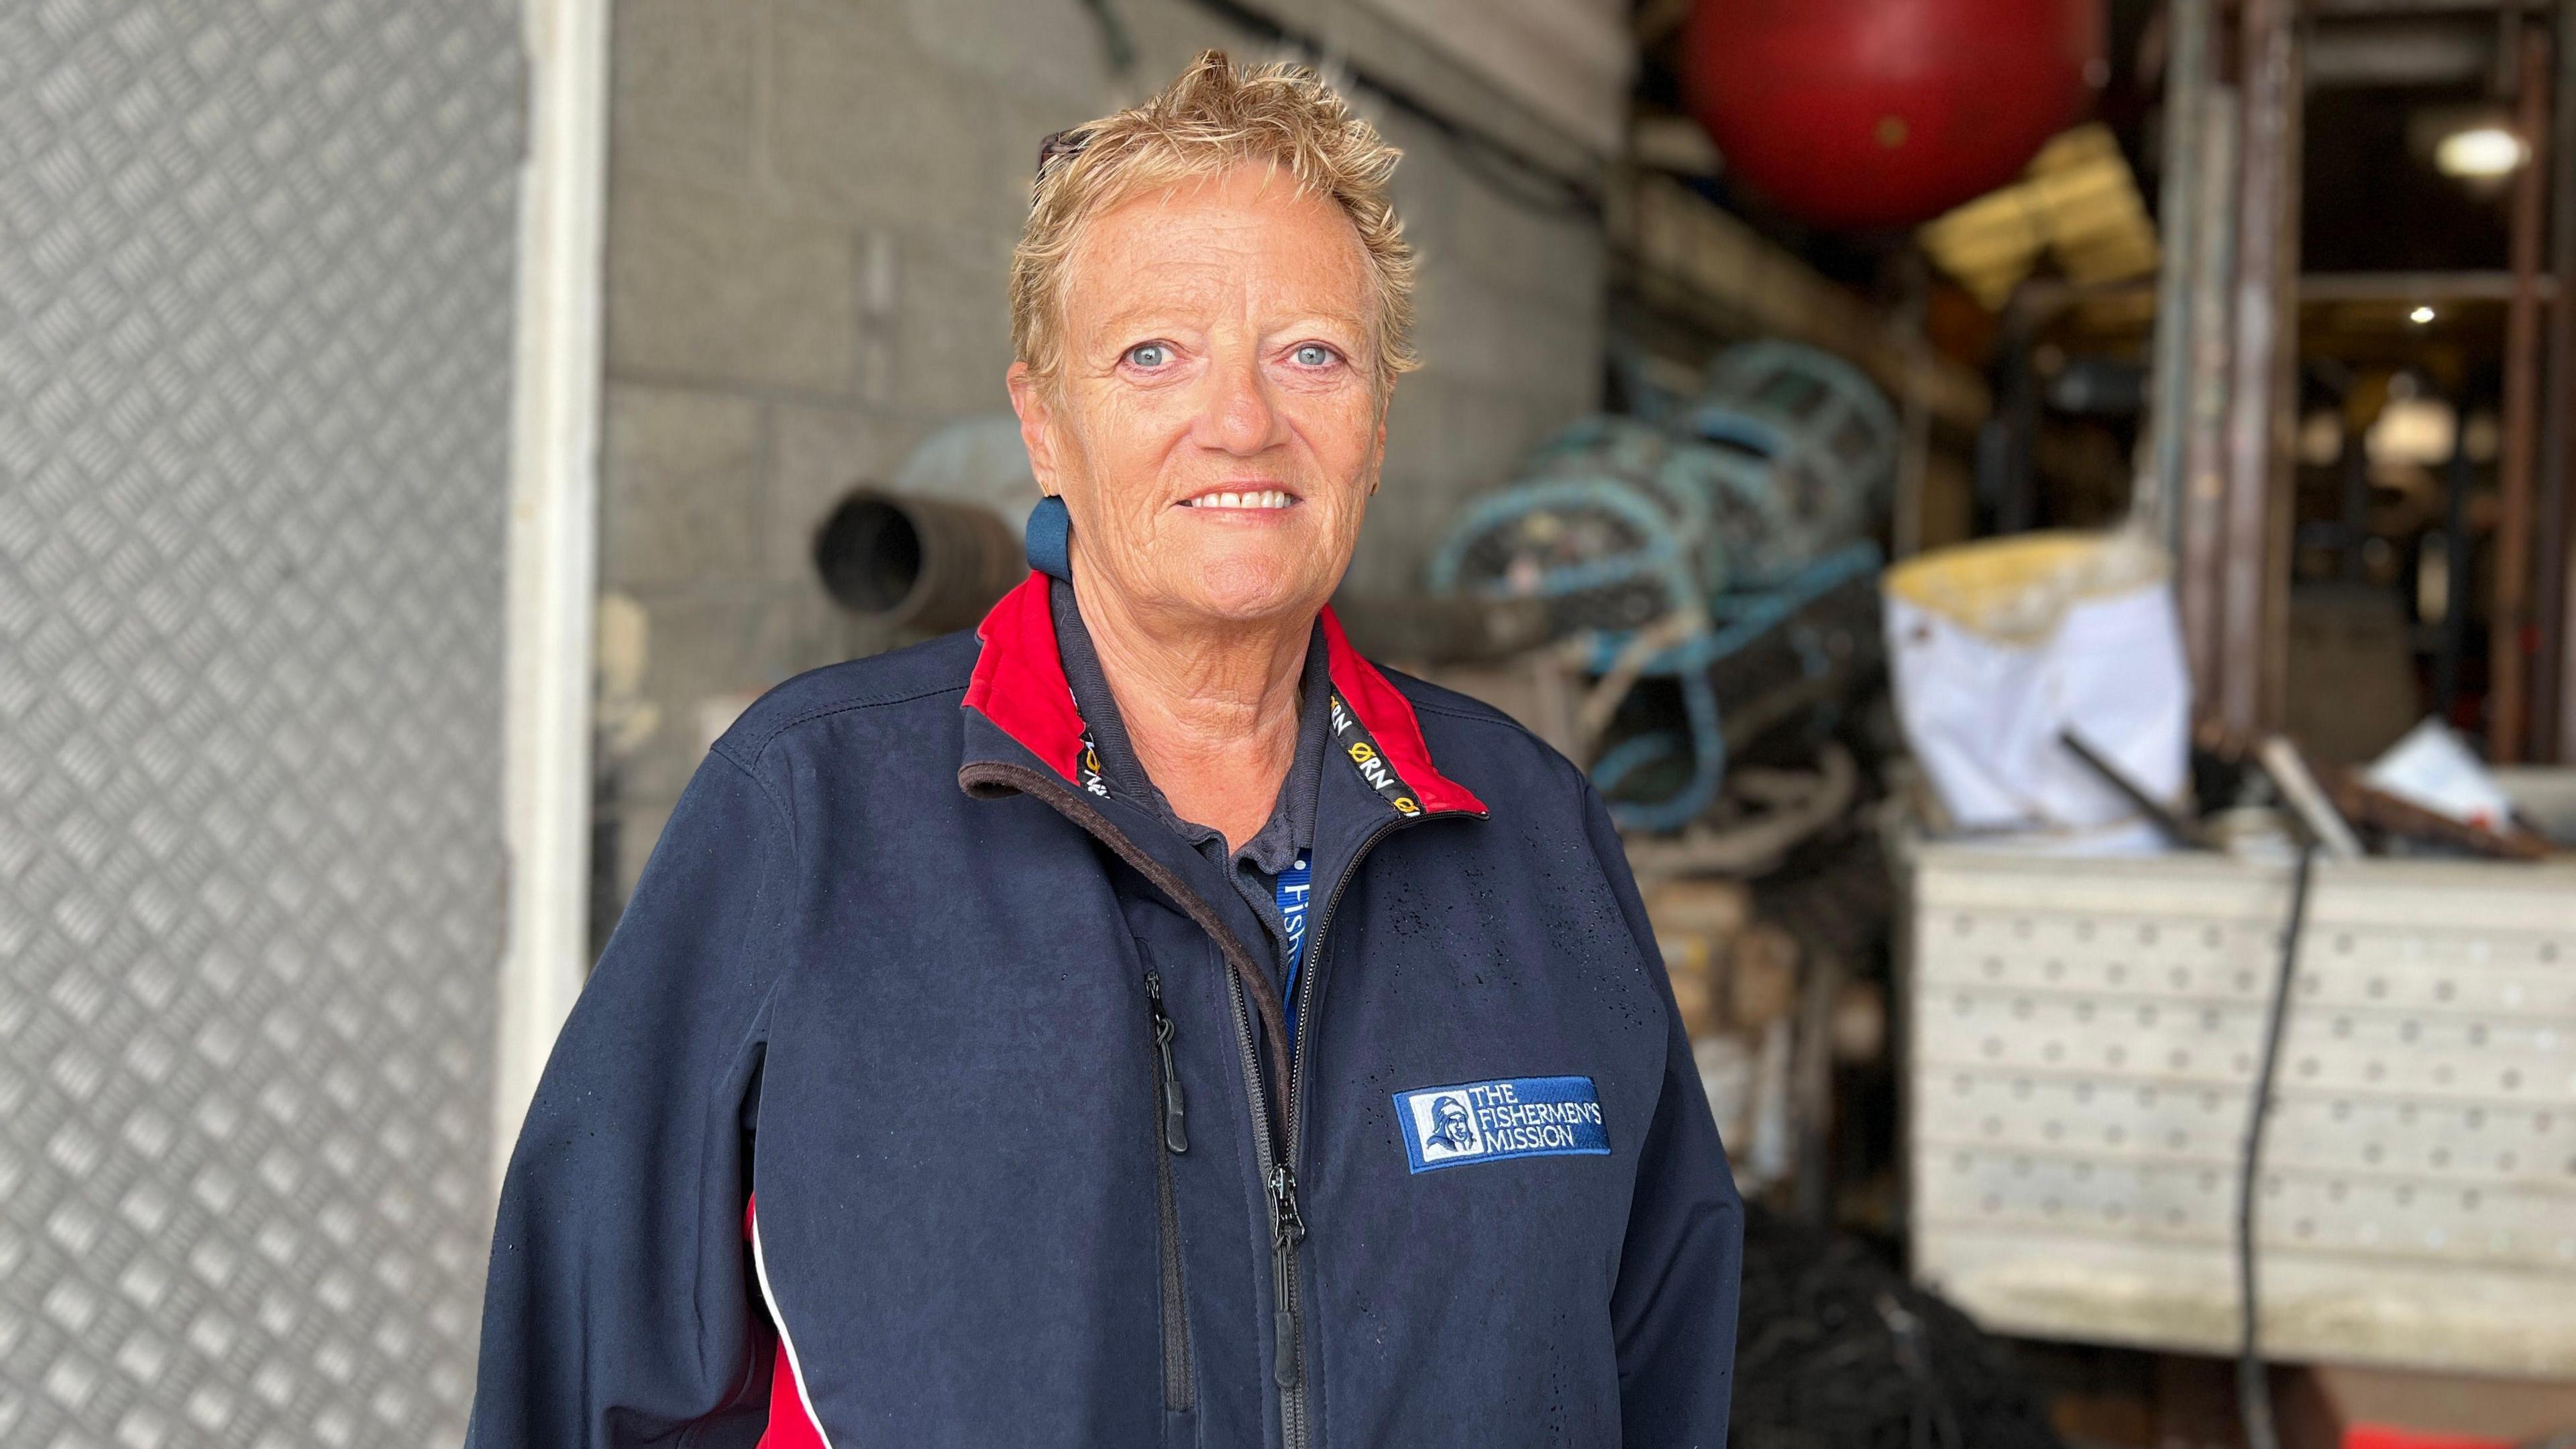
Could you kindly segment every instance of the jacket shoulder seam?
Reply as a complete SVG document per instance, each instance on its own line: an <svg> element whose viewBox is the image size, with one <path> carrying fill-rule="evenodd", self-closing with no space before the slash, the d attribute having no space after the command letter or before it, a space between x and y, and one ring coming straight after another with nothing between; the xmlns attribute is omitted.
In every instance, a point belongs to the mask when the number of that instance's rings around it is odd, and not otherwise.
<svg viewBox="0 0 2576 1449"><path fill-rule="evenodd" d="M786 731L819 718L850 711L899 705L950 694L963 694L968 685L952 684L905 694L839 701L831 704L813 707L782 720L760 735L748 762L720 740L713 748L748 772L751 764L762 758L771 744Z"/></svg>
<svg viewBox="0 0 2576 1449"><path fill-rule="evenodd" d="M801 846L797 836L794 817L769 781L720 742L710 748L710 754L722 758L742 774L758 790L784 829L792 856L801 852Z"/></svg>

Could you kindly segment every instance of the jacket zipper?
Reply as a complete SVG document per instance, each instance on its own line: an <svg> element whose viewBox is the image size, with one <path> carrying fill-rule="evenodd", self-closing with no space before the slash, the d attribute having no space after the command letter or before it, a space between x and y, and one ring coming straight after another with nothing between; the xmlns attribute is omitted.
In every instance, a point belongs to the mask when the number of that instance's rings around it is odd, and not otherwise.
<svg viewBox="0 0 2576 1449"><path fill-rule="evenodd" d="M1161 1110L1159 1140L1155 1151L1161 1256L1163 1403L1168 1412L1188 1412L1194 1407L1194 1390L1171 1157L1188 1151L1183 1095L1172 1049L1175 1027L1164 1006L1159 972L1149 970L1144 977L1156 1055L1157 1098Z"/></svg>
<svg viewBox="0 0 2576 1449"><path fill-rule="evenodd" d="M1307 1233L1298 1204L1294 1166L1300 1144L1304 1071L1294 1055L1288 1055L1277 1136L1248 1004L1247 979L1258 979L1267 1016L1284 1028L1287 1006L1241 942L1194 892L1149 857L1095 809L1054 776L1024 766L978 762L959 771L961 787L1001 784L1038 797L1103 843L1173 898L1219 945L1232 970L1229 985L1241 1064L1251 1107L1256 1169L1266 1184L1274 1257L1274 1378L1280 1390L1284 1449L1310 1449L1311 1430L1301 1357L1302 1319L1297 1300L1296 1253ZM1370 850L1393 830L1434 817L1426 815L1387 820L1364 838L1339 876L1306 940L1307 964L1300 981L1297 1034L1305 1037L1324 937L1334 911ZM1285 1032L1275 1032L1283 1055L1287 1055Z"/></svg>
<svg viewBox="0 0 2576 1449"><path fill-rule="evenodd" d="M1247 1090L1252 1100L1256 1168L1264 1182L1272 1236L1274 1276L1274 1381L1280 1393L1283 1449L1306 1449L1310 1442L1298 1355L1299 1319L1296 1307L1294 1265L1295 1245L1304 1235L1303 1219L1298 1216L1293 1174L1277 1150L1285 1141L1272 1135L1269 1095L1263 1083L1244 981L1239 975L1228 983Z"/></svg>
<svg viewBox="0 0 2576 1449"><path fill-rule="evenodd" d="M1198 895L1143 851L1085 799L1052 774L1018 765L982 761L960 769L959 782L971 791L996 785L1037 797L1105 845L1167 894L1217 943L1230 968L1229 994L1236 1022L1238 1051L1251 1111L1256 1170L1265 1184L1275 1181L1280 1167L1277 1148L1286 1135L1273 1136L1273 1095L1265 1081L1247 1006L1246 979L1256 977L1270 994L1260 1000L1266 1020L1280 1028L1273 1035L1285 1036L1284 1006L1243 943ZM1310 1444L1302 1388L1281 1388L1284 1449L1307 1449ZM1280 1196L1270 1197L1274 1250L1282 1232ZM1293 1179L1287 1187L1285 1208L1294 1209ZM1284 1108L1289 1097L1283 1073L1279 1105ZM1293 1299L1293 1262L1289 1282ZM1288 1357L1293 1366L1293 1337Z"/></svg>
<svg viewBox="0 0 2576 1449"><path fill-rule="evenodd" d="M1305 1082L1308 1076L1303 1056L1290 1055L1287 1089L1286 1152L1271 1169L1269 1180L1274 1253L1276 1359L1273 1374L1282 1391L1283 1439L1290 1449L1304 1449L1311 1439L1302 1369L1302 1319L1297 1298L1296 1253L1307 1233L1297 1199L1295 1165L1302 1162ZM1325 936L1339 902L1369 852L1393 831L1428 816L1385 821L1363 838L1337 878L1305 941L1306 961L1293 1005L1296 1038L1311 1043L1310 1020L1313 1000L1324 959ZM1238 1024L1249 1050L1250 1031L1238 997Z"/></svg>

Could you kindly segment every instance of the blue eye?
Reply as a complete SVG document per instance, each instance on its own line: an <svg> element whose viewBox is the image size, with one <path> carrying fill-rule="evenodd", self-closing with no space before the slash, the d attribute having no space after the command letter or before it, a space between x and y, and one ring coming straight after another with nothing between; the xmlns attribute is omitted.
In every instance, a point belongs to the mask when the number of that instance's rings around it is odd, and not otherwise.
<svg viewBox="0 0 2576 1449"><path fill-rule="evenodd" d="M1292 357L1302 367L1321 367L1329 365L1338 359L1338 355L1330 348L1321 344L1308 343L1295 348Z"/></svg>
<svg viewBox="0 0 2576 1449"><path fill-rule="evenodd" d="M1125 358L1131 365L1148 369L1159 367L1169 360L1169 348L1165 345L1155 341L1136 345L1128 350Z"/></svg>

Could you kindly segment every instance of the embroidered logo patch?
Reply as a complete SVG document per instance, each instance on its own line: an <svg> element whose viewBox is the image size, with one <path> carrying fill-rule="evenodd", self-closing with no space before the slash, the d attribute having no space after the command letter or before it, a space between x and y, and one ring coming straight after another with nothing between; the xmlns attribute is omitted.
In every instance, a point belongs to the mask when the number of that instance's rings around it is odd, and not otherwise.
<svg viewBox="0 0 2576 1449"><path fill-rule="evenodd" d="M1412 1172L1512 1158L1557 1155L1598 1155L1610 1152L1603 1115L1592 1080L1582 1075L1486 1081L1393 1094Z"/></svg>

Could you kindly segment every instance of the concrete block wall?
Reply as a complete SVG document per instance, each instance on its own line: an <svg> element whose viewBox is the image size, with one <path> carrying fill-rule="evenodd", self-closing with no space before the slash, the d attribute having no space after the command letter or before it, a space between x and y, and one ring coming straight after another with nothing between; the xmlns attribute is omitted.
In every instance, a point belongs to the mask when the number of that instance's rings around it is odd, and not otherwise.
<svg viewBox="0 0 2576 1449"><path fill-rule="evenodd" d="M823 514L857 480L889 478L911 447L949 420L1008 409L1002 374L1010 361L1004 279L1040 137L1150 91L1208 44L1250 59L1270 51L1190 0L1107 0L1138 52L1131 79L1113 74L1102 30L1084 0L617 0L607 265L602 541L601 758L600 929L612 920L709 736L746 697L802 670L900 642L835 610L816 582L807 550ZM1407 153L1397 181L1401 211L1424 258L1419 300L1425 367L1398 386L1384 477L1347 588L1376 594L1409 588L1459 500L1503 478L1525 447L1596 404L1601 368L1604 244L1595 219L1530 205L1521 187L1365 89L1352 96ZM1567 143L1497 99L1475 76L1345 0L1277 0L1272 11L1442 107L1554 159L1581 164Z"/></svg>

